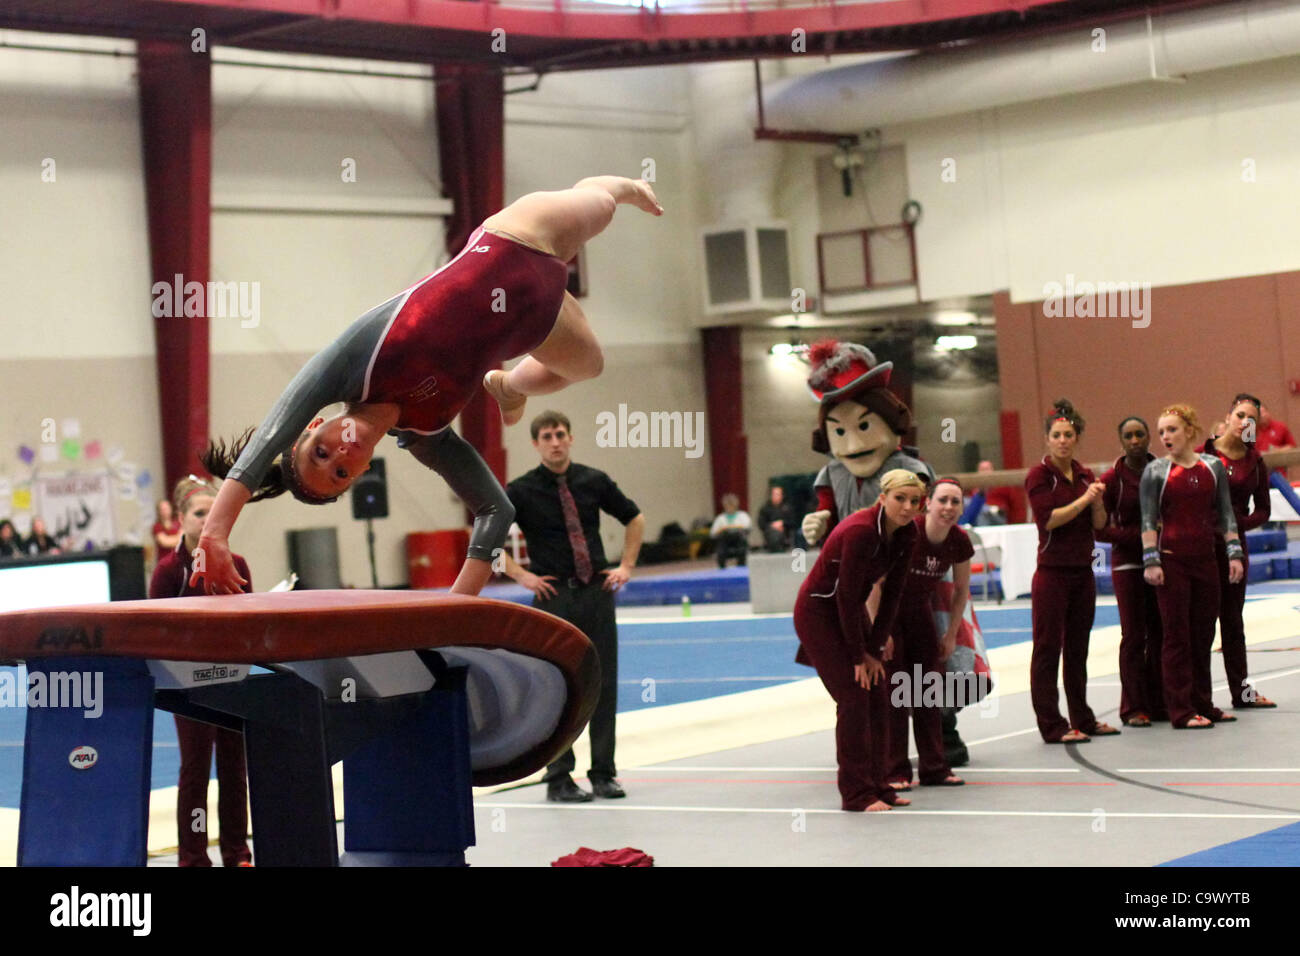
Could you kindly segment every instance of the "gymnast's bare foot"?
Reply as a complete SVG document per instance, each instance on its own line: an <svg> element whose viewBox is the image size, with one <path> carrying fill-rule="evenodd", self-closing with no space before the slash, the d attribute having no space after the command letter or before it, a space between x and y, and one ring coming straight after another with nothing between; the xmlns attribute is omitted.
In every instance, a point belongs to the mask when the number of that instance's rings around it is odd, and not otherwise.
<svg viewBox="0 0 1300 956"><path fill-rule="evenodd" d="M865 808L866 812L880 812L889 811L893 809L891 805L881 800L877 800Z"/></svg>
<svg viewBox="0 0 1300 956"><path fill-rule="evenodd" d="M495 369L486 373L483 382L484 387L488 394L497 402L500 407L503 423L508 426L516 424L522 417L523 411L526 401L525 396L515 394L505 383L507 373L499 369Z"/></svg>

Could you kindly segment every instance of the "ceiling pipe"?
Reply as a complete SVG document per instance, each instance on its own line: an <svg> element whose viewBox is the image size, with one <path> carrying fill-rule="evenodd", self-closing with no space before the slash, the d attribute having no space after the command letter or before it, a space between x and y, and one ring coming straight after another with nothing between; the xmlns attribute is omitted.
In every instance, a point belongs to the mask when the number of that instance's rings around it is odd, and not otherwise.
<svg viewBox="0 0 1300 956"><path fill-rule="evenodd" d="M848 131L965 113L1052 97L1077 94L1155 80L1177 81L1185 75L1300 54L1300 6L1285 0L1248 0L1238 3L1130 19L1100 27L1084 25L1062 33L1006 44L977 44L827 70L771 84L766 119L782 130Z"/></svg>
<svg viewBox="0 0 1300 956"><path fill-rule="evenodd" d="M852 146L857 145L859 138L856 134L851 134L815 131L780 130L767 128L765 120L763 92L760 60L754 60L755 84L758 120L758 125L754 132L755 139L762 140L788 141L841 146Z"/></svg>

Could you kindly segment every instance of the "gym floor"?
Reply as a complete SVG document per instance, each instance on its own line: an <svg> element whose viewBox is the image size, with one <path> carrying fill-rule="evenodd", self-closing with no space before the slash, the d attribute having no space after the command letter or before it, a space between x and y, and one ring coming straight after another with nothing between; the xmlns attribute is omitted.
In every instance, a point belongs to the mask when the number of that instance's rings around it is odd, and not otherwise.
<svg viewBox="0 0 1300 956"><path fill-rule="evenodd" d="M1296 865L1300 859L1300 592L1287 582L1255 589L1247 616L1248 634L1280 635L1249 644L1252 680L1279 708L1236 712L1238 721L1203 731L1174 731L1166 724L1072 746L1046 746L1036 732L1023 671L1028 659L1027 633L991 653L1000 689L991 701L964 711L958 725L971 750L963 788L915 788L912 806L874 815L841 813L835 783L833 706L816 680L801 683L823 698L828 729L788 737L778 711L765 715L772 739L671 760L619 764L627 799L572 806L547 804L540 784L506 789L476 798L477 845L467 853L471 865L544 865L583 846L599 849L638 847L666 866L1003 865ZM1118 626L1094 629L1088 698L1099 717L1118 725L1119 684L1113 661ZM987 632L1025 608L977 609ZM1228 702L1220 658L1215 654L1216 701ZM678 706L709 708L708 701Z"/></svg>
<svg viewBox="0 0 1300 956"><path fill-rule="evenodd" d="M538 782L475 792L477 843L466 855L475 866L542 866L583 846L603 850L635 846L664 866L1033 865L1037 866L1294 865L1300 862L1300 581L1253 585L1245 612L1251 677L1278 709L1236 712L1238 722L1203 731L1173 731L1166 723L1075 746L1045 746L1037 734L1028 696L1028 601L976 606L995 674L995 695L961 713L959 728L971 751L963 788L915 788L912 806L874 815L840 812L835 780L833 703L811 671L792 663L794 634L788 615L751 615L747 605L696 605L689 620L672 607L621 608L619 764L627 799L572 806L549 804ZM1089 701L1100 718L1118 725L1117 624L1113 599L1099 598L1089 663ZM1220 657L1214 654L1215 702L1228 703ZM175 855L166 851L151 857L151 865L175 865ZM584 737L575 748L580 771L588 765Z"/></svg>

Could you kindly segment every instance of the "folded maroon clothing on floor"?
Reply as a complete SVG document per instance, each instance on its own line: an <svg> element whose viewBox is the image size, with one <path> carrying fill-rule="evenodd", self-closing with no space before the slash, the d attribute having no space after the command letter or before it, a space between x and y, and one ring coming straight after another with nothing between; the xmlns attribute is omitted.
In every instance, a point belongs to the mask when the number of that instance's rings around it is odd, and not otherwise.
<svg viewBox="0 0 1300 956"><path fill-rule="evenodd" d="M624 848L616 850L599 851L581 846L575 853L560 858L552 862L552 867L592 867L596 866L617 867L651 867L654 863L653 857L636 848Z"/></svg>

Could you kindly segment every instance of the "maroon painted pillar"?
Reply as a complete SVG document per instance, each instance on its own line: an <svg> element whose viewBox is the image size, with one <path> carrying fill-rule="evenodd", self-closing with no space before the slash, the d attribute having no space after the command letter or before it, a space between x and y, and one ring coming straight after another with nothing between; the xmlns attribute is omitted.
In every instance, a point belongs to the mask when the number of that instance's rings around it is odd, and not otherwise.
<svg viewBox="0 0 1300 956"><path fill-rule="evenodd" d="M708 432L714 505L720 509L720 500L723 493L731 492L739 496L742 510L748 510L747 440L744 433L741 352L741 328L736 326L706 328L701 331L703 344Z"/></svg>
<svg viewBox="0 0 1300 956"><path fill-rule="evenodd" d="M451 256L460 251L477 224L504 206L504 98L503 75L498 69L473 66L437 66L436 102L439 151L444 195L454 202L454 210L447 222L446 247ZM461 413L461 434L479 452L500 481L507 481L505 449L502 444L502 427L498 405L480 388Z"/></svg>
<svg viewBox="0 0 1300 956"><path fill-rule="evenodd" d="M182 283L209 281L211 148L211 78L209 54L192 52L188 43L140 40L138 44L138 76L152 281L174 289L178 274ZM170 302L172 315L155 316L155 345L165 478L160 494L169 496L174 483L188 473L202 471L196 455L207 444L209 433L209 333L207 317L184 317L183 303ZM161 301L151 293L150 302Z"/></svg>

